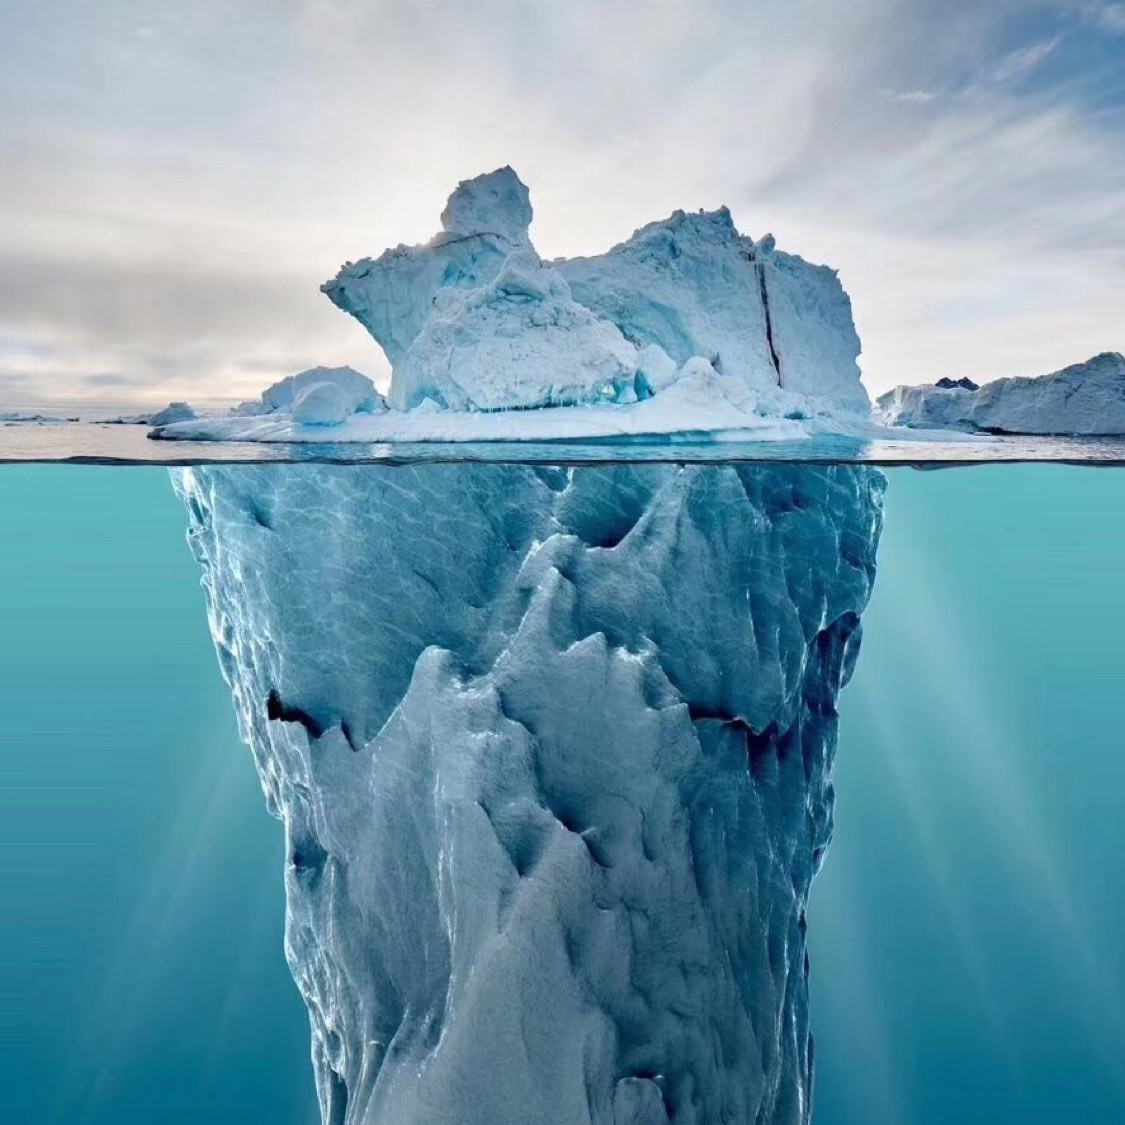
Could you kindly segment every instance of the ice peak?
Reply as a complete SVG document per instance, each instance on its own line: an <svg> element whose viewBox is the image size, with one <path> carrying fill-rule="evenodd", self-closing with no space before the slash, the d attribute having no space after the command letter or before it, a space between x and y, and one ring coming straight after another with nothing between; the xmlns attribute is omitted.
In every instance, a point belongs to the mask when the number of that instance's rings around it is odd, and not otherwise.
<svg viewBox="0 0 1125 1125"><path fill-rule="evenodd" d="M529 229L533 214L528 188L509 165L491 172L461 182L449 198L441 216L443 230L447 235L464 237L479 234L493 234L517 244L529 243Z"/></svg>
<svg viewBox="0 0 1125 1125"><path fill-rule="evenodd" d="M701 242L713 245L741 239L728 206L722 206L715 210L688 211L677 209L665 219L653 221L639 228L628 241L632 243L665 240L670 237L691 242Z"/></svg>

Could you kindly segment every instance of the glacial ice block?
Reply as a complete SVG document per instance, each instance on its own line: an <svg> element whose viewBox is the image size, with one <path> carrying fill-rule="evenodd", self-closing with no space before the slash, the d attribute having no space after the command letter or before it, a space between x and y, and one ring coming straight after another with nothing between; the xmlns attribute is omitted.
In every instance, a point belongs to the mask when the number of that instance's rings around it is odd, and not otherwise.
<svg viewBox="0 0 1125 1125"><path fill-rule="evenodd" d="M640 229L626 242L599 257L543 262L528 237L532 213L528 190L510 167L459 184L442 215L443 229L427 246L403 247L345 266L323 290L336 305L356 317L383 347L393 367L390 400L397 409L408 410L428 400L453 410L523 409L608 401L627 403L658 392L691 363L707 362L729 377L745 402L806 401L814 409L865 413L869 406L857 363L860 348L848 299L834 271L777 251L770 236L757 243L738 233L728 210L674 215Z"/></svg>
<svg viewBox="0 0 1125 1125"><path fill-rule="evenodd" d="M210 466L173 471L203 573L213 637L271 808L286 825L287 957L311 1016L314 1068L326 1125L795 1125L809 1120L813 1061L808 1019L805 900L831 834L837 695L851 673L875 568L883 478L872 468L791 466L553 468L495 464L406 467L304 465Z"/></svg>
<svg viewBox="0 0 1125 1125"><path fill-rule="evenodd" d="M395 370L393 394L403 395L406 406L414 406L428 398L455 411L569 406L594 401L636 401L637 350L616 327L573 300L567 282L554 270L545 269L531 250L511 254L490 284L456 292L430 317Z"/></svg>

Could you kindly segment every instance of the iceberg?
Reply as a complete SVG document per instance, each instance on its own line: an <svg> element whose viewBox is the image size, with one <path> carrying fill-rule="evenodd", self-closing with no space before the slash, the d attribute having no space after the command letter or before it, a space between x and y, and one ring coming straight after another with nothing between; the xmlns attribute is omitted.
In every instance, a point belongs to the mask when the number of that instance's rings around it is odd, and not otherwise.
<svg viewBox="0 0 1125 1125"><path fill-rule="evenodd" d="M176 401L154 412L108 418L103 423L109 425L139 425L162 426L198 419L198 414L188 402Z"/></svg>
<svg viewBox="0 0 1125 1125"><path fill-rule="evenodd" d="M313 1062L325 1125L711 1125L716 1122L797 1125L809 1121L813 1075L805 946L807 893L831 838L838 696L855 665L881 525L883 476L870 467L778 465L555 467L482 463L426 466L214 465L172 470L203 575L212 636L271 810L285 824L286 955L310 1014Z"/></svg>
<svg viewBox="0 0 1125 1125"><path fill-rule="evenodd" d="M528 190L510 167L459 184L442 215L443 230L425 247L401 247L345 267L323 290L335 304L358 319L384 349L393 366L390 402L405 410L428 399L455 410L522 408L604 401L626 402L654 393L646 370L675 371L697 358L737 381L747 392L785 390L839 407L869 408L856 361L860 350L849 301L834 271L777 251L771 236L758 243L738 233L728 209L689 215L679 210L666 221L650 224L601 257L543 262L528 236L533 213Z"/></svg>
<svg viewBox="0 0 1125 1125"><path fill-rule="evenodd" d="M1125 434L1125 355L1109 352L1040 377L1012 377L999 379L980 387L968 380L942 380L935 386L899 386L879 399L877 405L887 425L1011 434L1104 436Z"/></svg>
<svg viewBox="0 0 1125 1125"><path fill-rule="evenodd" d="M314 404L333 402L341 418L357 413L375 413L386 409L386 403L369 378L350 367L331 367L316 367L285 378L267 388L256 403L244 404L233 413L255 416L263 414L282 413L291 415L298 421L304 420L301 413L326 413L323 405L318 412Z"/></svg>
<svg viewBox="0 0 1125 1125"><path fill-rule="evenodd" d="M293 394L264 394L262 402L226 416L155 427L154 438L198 440L321 441L321 426L334 425L333 442L536 440L691 435L792 439L821 431L861 437L871 432L870 407L857 364L860 347L848 298L834 270L777 250L771 235L756 241L739 233L728 210L674 215L644 227L600 257L544 261L529 238L533 212L528 189L510 167L460 183L441 214L441 231L425 245L397 247L347 265L321 288L332 302L364 325L393 366L388 395L367 407L353 396L352 369L318 369L317 381L339 384L338 391L321 389L303 407Z"/></svg>

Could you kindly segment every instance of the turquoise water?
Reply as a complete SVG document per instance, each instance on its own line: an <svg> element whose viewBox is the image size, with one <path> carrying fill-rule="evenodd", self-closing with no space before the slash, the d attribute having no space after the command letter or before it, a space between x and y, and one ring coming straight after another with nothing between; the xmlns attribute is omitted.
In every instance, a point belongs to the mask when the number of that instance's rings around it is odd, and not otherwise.
<svg viewBox="0 0 1125 1125"><path fill-rule="evenodd" d="M1125 846L1121 636L1125 633L1125 472L1052 466L1001 466L933 472L893 470L878 580L856 678L843 697L836 842L814 891L810 925L819 1125L1073 1122L1096 1125L1125 1119L1125 963L1117 936L1125 931L1125 888L1116 871ZM266 815L248 752L237 743L230 697L218 673L181 511L160 468L0 467L0 714L0 843L8 877L0 917L0 1122L45 1124L315 1123L306 1020L282 954L281 828Z"/></svg>

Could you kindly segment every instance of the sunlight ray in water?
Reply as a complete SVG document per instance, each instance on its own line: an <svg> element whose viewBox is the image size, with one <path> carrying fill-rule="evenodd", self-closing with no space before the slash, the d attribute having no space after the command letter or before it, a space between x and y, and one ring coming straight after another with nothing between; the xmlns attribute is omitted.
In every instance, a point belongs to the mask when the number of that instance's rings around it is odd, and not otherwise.
<svg viewBox="0 0 1125 1125"><path fill-rule="evenodd" d="M133 916L125 923L114 963L105 967L103 991L93 998L82 1022L82 1035L69 1060L70 1080L60 1083L60 1092L69 1104L73 1098L85 1113L92 1100L102 1096L132 1049L133 1040L153 1019L148 1007L160 990L160 978L176 972L177 964L187 953L182 947L182 928L192 914L202 881L213 869L213 855L225 824L229 824L234 802L245 776L228 745L215 739L203 744L193 780L147 872L142 862Z"/></svg>
<svg viewBox="0 0 1125 1125"><path fill-rule="evenodd" d="M1008 1023L1009 1015L1004 1012L992 983L979 932L974 929L971 909L959 892L940 839L943 828L927 808L913 757L904 747L904 733L918 717L905 714L894 699L872 694L871 684L866 680L848 705L864 712L863 718L874 734L873 747L880 764L892 782L913 834L917 852L924 864L924 877L944 915L945 922L969 981L976 993L980 1011L989 1027L994 1043L1009 1067L1017 1066ZM898 638L884 636L881 642L889 647Z"/></svg>
<svg viewBox="0 0 1125 1125"><path fill-rule="evenodd" d="M222 1081L225 1060L229 1058L230 1047L236 1042L247 1013L255 1010L251 981L255 963L266 957L281 957L281 950L275 948L274 940L277 900L276 888L264 882L248 892L241 915L231 921L241 932L242 937L237 957L232 965L229 985L208 1037L208 1051L202 1067L204 1073L214 1081ZM271 824L270 828L276 833L280 859L281 832L279 826ZM307 1119L311 1122L316 1118L316 1107L313 1101Z"/></svg>
<svg viewBox="0 0 1125 1125"><path fill-rule="evenodd" d="M915 724L928 723L945 732L941 744L961 777L997 856L1003 857L1005 877L1032 917L1048 916L1038 930L1054 950L1057 974L1087 999L1082 1008L1090 1049L1101 1057L1125 1090L1125 1066L1120 1058L1125 1040L1125 1011L1121 1008L1122 981L1108 961L1089 919L1097 912L1077 899L1051 848L1052 827L1025 782L1020 749L1027 740L1019 725L1019 712L1009 709L1002 721L1000 704L985 691L985 685L997 685L996 669L1004 665L1003 638L982 636L963 616L960 601L933 566L933 541L912 527L912 512L895 508L897 550L907 558L902 573L911 575L909 590L882 590L882 596L892 600L904 645L903 658L923 662L930 678L932 710L912 717ZM893 720L895 730L909 730L901 715ZM921 809L924 800L918 793L909 803ZM909 761L909 751L903 751L900 760Z"/></svg>

